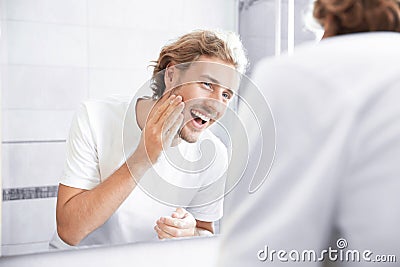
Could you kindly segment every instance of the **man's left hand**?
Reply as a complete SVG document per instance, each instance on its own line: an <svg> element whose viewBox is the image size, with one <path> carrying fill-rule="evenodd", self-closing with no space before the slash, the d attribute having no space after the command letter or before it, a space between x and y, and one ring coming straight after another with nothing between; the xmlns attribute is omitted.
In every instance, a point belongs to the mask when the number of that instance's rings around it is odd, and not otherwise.
<svg viewBox="0 0 400 267"><path fill-rule="evenodd" d="M159 239L171 238L184 237L194 236L196 227L196 221L192 214L191 214L182 208L177 208L175 212L173 212L171 216L162 217L156 222L156 226L154 228L158 235Z"/></svg>

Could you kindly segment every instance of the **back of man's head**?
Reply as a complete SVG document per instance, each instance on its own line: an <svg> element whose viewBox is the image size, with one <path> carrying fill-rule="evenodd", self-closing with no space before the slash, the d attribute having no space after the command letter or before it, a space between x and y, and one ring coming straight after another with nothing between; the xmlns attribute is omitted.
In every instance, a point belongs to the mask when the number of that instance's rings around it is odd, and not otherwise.
<svg viewBox="0 0 400 267"><path fill-rule="evenodd" d="M316 0L314 3L313 15L325 30L324 37L328 37L333 36L351 33L378 31L389 31L400 32L400 0L340 0Z"/></svg>

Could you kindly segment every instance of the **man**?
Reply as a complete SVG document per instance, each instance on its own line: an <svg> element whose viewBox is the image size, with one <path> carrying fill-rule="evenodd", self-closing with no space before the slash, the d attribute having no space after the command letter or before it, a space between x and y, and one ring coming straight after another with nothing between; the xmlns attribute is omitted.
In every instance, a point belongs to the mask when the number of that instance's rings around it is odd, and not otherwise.
<svg viewBox="0 0 400 267"><path fill-rule="evenodd" d="M60 183L57 201L57 233L50 244L54 247L100 244L116 244L148 240L213 234L213 222L222 217L223 173L227 163L227 152L224 146L207 128L220 118L224 113L237 85L237 72L243 72L247 62L241 43L236 34L207 31L196 31L185 35L163 48L155 65L152 80L153 97L135 98L131 101L110 98L102 101L90 101L82 105L72 124L67 146L67 157L63 179ZM214 144L217 161L194 173L188 170L176 168L176 162L171 162L167 152L175 151L190 163L201 155L198 142L209 140ZM216 193L210 200L210 192Z"/></svg>
<svg viewBox="0 0 400 267"><path fill-rule="evenodd" d="M293 55L262 61L254 71L254 81L262 91L271 108L276 128L276 154L270 172L262 186L252 195L248 190L252 178L247 171L243 178L244 183L236 188L222 223L222 242L218 266L321 266L323 261L330 263L337 262L341 266L397 266L400 258L400 209L398 204L400 200L400 104L400 12L399 1L391 0L342 1L332 0L317 0L314 4L314 15L325 30L324 39L318 44L308 44L298 48ZM263 118L260 123L266 131L274 126ZM249 90L243 90L244 98L251 99ZM253 180L261 181L262 177L255 176ZM232 169L229 173L234 175L237 170ZM259 165L269 165L268 161ZM258 149L253 146L252 153ZM239 114L246 116L240 109Z"/></svg>

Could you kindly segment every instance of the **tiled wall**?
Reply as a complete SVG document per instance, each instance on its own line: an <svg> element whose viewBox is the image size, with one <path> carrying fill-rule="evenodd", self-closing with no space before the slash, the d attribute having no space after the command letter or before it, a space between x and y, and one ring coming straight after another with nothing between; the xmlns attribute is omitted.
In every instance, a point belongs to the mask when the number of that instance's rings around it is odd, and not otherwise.
<svg viewBox="0 0 400 267"><path fill-rule="evenodd" d="M55 229L55 202L56 186L61 174L64 160L65 142L71 119L80 102L89 98L99 98L112 94L126 94L131 95L148 79L151 70L147 67L150 61L156 59L160 48L169 40L188 31L201 28L218 28L230 30L236 30L238 0L148 0L144 1L116 0L0 0L1 37L0 52L2 100L2 183L3 187L2 226L2 255L19 254L46 250L48 241Z"/></svg>

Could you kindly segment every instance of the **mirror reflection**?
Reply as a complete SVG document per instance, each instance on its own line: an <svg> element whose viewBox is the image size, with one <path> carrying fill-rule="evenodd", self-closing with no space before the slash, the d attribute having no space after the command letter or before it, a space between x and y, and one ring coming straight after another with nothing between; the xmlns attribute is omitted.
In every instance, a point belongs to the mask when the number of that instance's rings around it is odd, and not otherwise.
<svg viewBox="0 0 400 267"><path fill-rule="evenodd" d="M162 49L159 57L154 65L154 74L148 88L154 90L151 97L139 96L130 101L114 99L84 102L74 119L66 145L66 163L58 191L56 219L57 217L57 233L51 242L51 247L60 247L82 245L116 244L163 239L209 235L215 234L214 223L222 218L223 208L224 176L228 163L227 150L221 141L207 129L222 117L237 87L234 76L236 71L245 69L247 62L243 49L238 37L232 33L223 33L208 31L196 31L184 35ZM211 142L214 148L210 162L205 165L198 158L209 158L209 153L202 152L198 144L206 141ZM168 151L179 150L181 157L177 162ZM197 162L189 167L182 161Z"/></svg>
<svg viewBox="0 0 400 267"><path fill-rule="evenodd" d="M60 1L39 3L6 0L1 2L2 157L2 256L49 251L49 242L51 248L67 248L71 246L105 245L193 236L207 236L219 233L223 214L224 170L230 156L230 141L222 126L227 125L237 104L236 95L240 93L238 85L246 68L249 74L260 57L274 55L274 44L276 1L194 1L190 4L180 0L140 2L124 1ZM166 176L180 179L184 187L195 189L186 195L172 194L174 201L156 201L140 188L141 184L159 189L160 185L151 180L152 169ZM202 184L194 184L168 160L169 154L186 157ZM295 24L303 25L301 15L309 1L296 1ZM299 25L295 40L297 44L314 38ZM215 185L215 199L209 201L209 191L200 192L208 184ZM200 162L198 152L213 151L209 161ZM282 26L282 51L286 49L287 27ZM289 6L283 3L281 9L283 24L287 19ZM186 70L180 63L203 62ZM217 31L193 31L193 29L221 28ZM134 124L134 131L123 127ZM149 136L143 135L143 129L148 129ZM257 25L251 24L251 19L259 21ZM247 56L252 63L247 67ZM126 123L127 114L132 119ZM151 168L156 162L160 167Z"/></svg>

